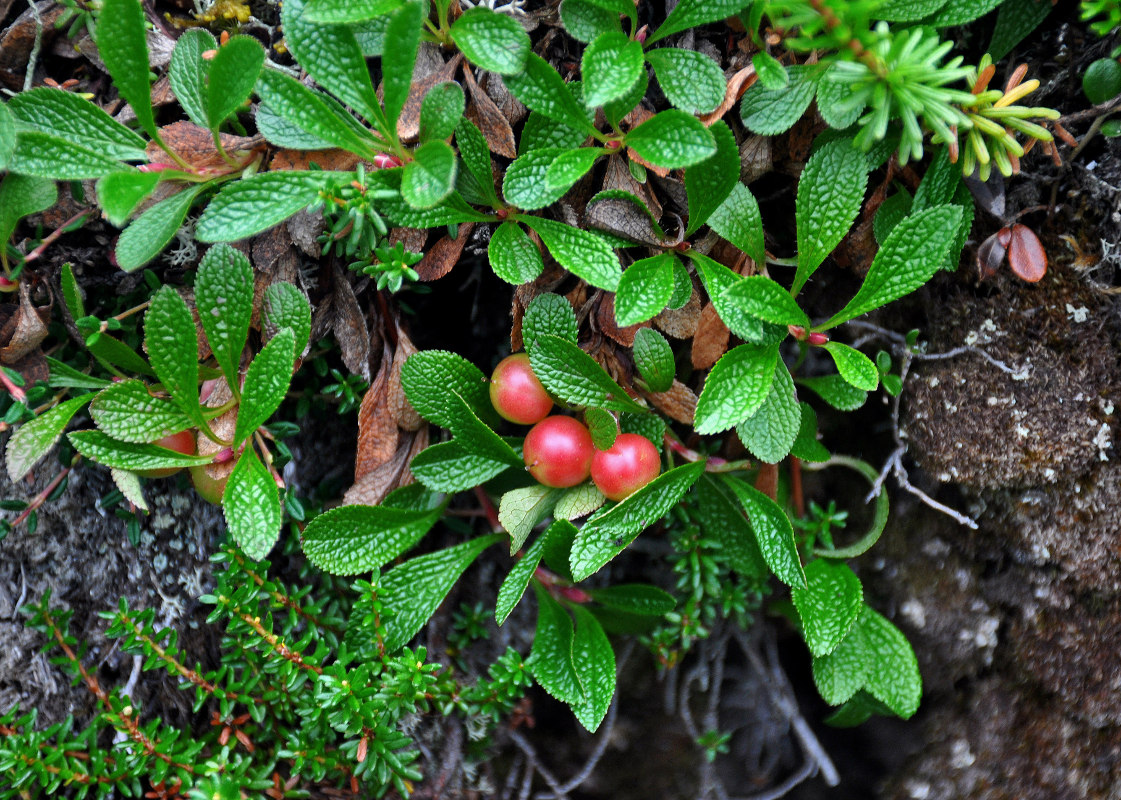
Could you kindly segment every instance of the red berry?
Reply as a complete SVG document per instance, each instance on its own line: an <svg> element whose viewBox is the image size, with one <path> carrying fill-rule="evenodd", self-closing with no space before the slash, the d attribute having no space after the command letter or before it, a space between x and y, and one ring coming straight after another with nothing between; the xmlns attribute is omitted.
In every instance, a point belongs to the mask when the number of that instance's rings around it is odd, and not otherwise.
<svg viewBox="0 0 1121 800"><path fill-rule="evenodd" d="M518 424L531 425L542 421L553 408L553 401L532 370L527 353L519 353L507 357L500 362L493 372L489 389L491 402L495 409L504 419Z"/></svg>
<svg viewBox="0 0 1121 800"><path fill-rule="evenodd" d="M212 478L208 471L208 465L191 466L189 469L193 486L201 498L212 504L220 505L229 476L228 471L223 478Z"/></svg>
<svg viewBox="0 0 1121 800"><path fill-rule="evenodd" d="M551 416L537 423L528 433L524 442L524 460L531 475L543 485L555 488L568 488L582 483L589 475L593 454L595 449L588 429L576 419L564 416Z"/></svg>
<svg viewBox="0 0 1121 800"><path fill-rule="evenodd" d="M186 430L163 437L152 444L186 455L196 455L196 442L194 430ZM138 470L137 474L146 478L164 478L179 472L181 468L174 467L145 470Z"/></svg>
<svg viewBox="0 0 1121 800"><path fill-rule="evenodd" d="M646 437L631 433L618 434L612 447L607 450L597 450L594 454L591 465L591 476L596 486L608 499L616 501L622 500L652 481L660 473L660 458L656 447Z"/></svg>

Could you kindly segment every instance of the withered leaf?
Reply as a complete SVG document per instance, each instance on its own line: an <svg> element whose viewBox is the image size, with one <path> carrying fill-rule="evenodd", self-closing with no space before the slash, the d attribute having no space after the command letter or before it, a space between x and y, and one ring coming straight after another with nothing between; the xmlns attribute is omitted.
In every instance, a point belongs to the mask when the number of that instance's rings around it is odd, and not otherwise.
<svg viewBox="0 0 1121 800"><path fill-rule="evenodd" d="M476 223L460 223L458 230L458 235L454 240L445 235L432 247L427 252L424 257L415 267L421 281L433 281L443 277L453 268L458 261Z"/></svg>
<svg viewBox="0 0 1121 800"><path fill-rule="evenodd" d="M390 230L387 238L390 245L394 245L400 241L403 245L405 250L409 252L423 252L428 236L428 231L424 229L410 228L394 228Z"/></svg>
<svg viewBox="0 0 1121 800"><path fill-rule="evenodd" d="M397 347L393 356L388 385L388 397L389 407L394 418L399 427L407 431L414 431L419 430L425 426L425 422L408 400L401 385L401 371L406 360L418 350L398 324L397 329Z"/></svg>
<svg viewBox="0 0 1121 800"><path fill-rule="evenodd" d="M0 81L10 89L16 91L22 89L31 51L36 45L38 36L44 46L62 32L54 25L66 9L52 0L44 0L36 3L34 9L28 8L0 35Z"/></svg>
<svg viewBox="0 0 1121 800"><path fill-rule="evenodd" d="M644 322L621 328L617 325L615 315L615 295L611 293L605 293L599 302L596 313L596 321L601 331L607 336L616 342L626 347L632 347L638 330L644 327L649 327L650 322Z"/></svg>
<svg viewBox="0 0 1121 800"><path fill-rule="evenodd" d="M736 72L727 82L725 98L717 108L710 113L700 117L701 122L706 126L710 126L717 120L723 117L740 99L746 90L756 82L757 78L753 64L749 64Z"/></svg>
<svg viewBox="0 0 1121 800"><path fill-rule="evenodd" d="M210 132L188 121L179 121L160 128L161 137L170 149L176 153L197 171L214 170L221 173L229 172L231 168L218 152ZM247 164L257 152L263 152L268 145L262 136L243 137L222 133L220 139L226 154L237 162ZM146 153L151 162L164 163L169 158L156 143L148 143Z"/></svg>
<svg viewBox="0 0 1121 800"><path fill-rule="evenodd" d="M337 148L310 150L280 149L276 152L269 162L269 170L310 170L312 162L325 171L352 171L359 160L358 156L348 151Z"/></svg>
<svg viewBox="0 0 1121 800"><path fill-rule="evenodd" d="M352 287L341 269L336 265L334 272L334 286L332 308L332 326L336 340L339 344L343 362L352 373L360 375L369 382L371 377L370 370L371 340L364 316L360 308Z"/></svg>
<svg viewBox="0 0 1121 800"><path fill-rule="evenodd" d="M686 385L675 379L670 389L665 392L657 393L643 393L654 407L674 420L683 424L691 425L693 423L697 401L697 395Z"/></svg>
<svg viewBox="0 0 1121 800"><path fill-rule="evenodd" d="M428 432L426 428L415 433L403 435L393 456L379 467L366 474L344 494L344 504L377 505L394 489L414 482L414 478L407 468L413 457L428 445Z"/></svg>
<svg viewBox="0 0 1121 800"><path fill-rule="evenodd" d="M714 305L708 303L701 311L697 329L692 340L691 360L694 369L706 369L711 368L727 349L730 337L730 331L717 314Z"/></svg>
<svg viewBox="0 0 1121 800"><path fill-rule="evenodd" d="M359 482L366 475L381 466L392 458L397 449L398 437L397 425L389 406L389 377L391 369L391 360L388 347L383 347L383 354L378 372L362 399L358 414L358 429L355 471L355 483Z"/></svg>
<svg viewBox="0 0 1121 800"><path fill-rule="evenodd" d="M654 326L671 337L678 339L688 339L694 336L699 324L701 312L701 302L695 285L693 292L688 302L680 309L666 309L653 319Z"/></svg>
<svg viewBox="0 0 1121 800"><path fill-rule="evenodd" d="M491 97L479 86L472 73L471 67L465 67L464 73L471 100L467 107L466 115L482 132L491 151L503 157L512 159L517 157L516 144L511 124L516 121L502 111Z"/></svg>
<svg viewBox="0 0 1121 800"><path fill-rule="evenodd" d="M0 330L0 341L4 345L0 349L0 361L7 365L14 364L38 349L48 334L46 323L31 301L28 281L21 281L19 289L20 303ZM49 318L49 306L46 310Z"/></svg>
<svg viewBox="0 0 1121 800"><path fill-rule="evenodd" d="M661 204L649 182L640 183L634 179L623 156L617 153L610 156L607 160L603 186L603 190L620 190L630 192L644 202L654 218L660 219L663 213Z"/></svg>
<svg viewBox="0 0 1121 800"><path fill-rule="evenodd" d="M462 54L456 54L451 60L422 77L414 76L407 99L397 123L397 134L403 142L414 142L418 137L419 133L421 109L425 95L436 84L452 80L462 59Z"/></svg>
<svg viewBox="0 0 1121 800"><path fill-rule="evenodd" d="M236 429L238 410L236 406L208 423L216 436L227 441L232 440ZM233 396L225 377L214 381L214 388L203 404L209 407L219 406L229 401ZM205 471L213 480L222 480L228 478L235 466L237 461L236 457L222 463L206 465ZM200 433L197 442L198 455L213 455L225 447Z"/></svg>

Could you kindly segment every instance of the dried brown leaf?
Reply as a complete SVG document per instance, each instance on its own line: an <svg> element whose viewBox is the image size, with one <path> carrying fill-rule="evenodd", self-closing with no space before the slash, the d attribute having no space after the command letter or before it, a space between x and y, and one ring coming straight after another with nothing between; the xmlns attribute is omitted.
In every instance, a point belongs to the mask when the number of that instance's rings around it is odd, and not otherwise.
<svg viewBox="0 0 1121 800"><path fill-rule="evenodd" d="M398 135L403 142L412 142L418 138L421 112L424 96L436 84L452 80L462 59L462 55L458 54L449 61L422 77L415 75L407 99L397 123Z"/></svg>
<svg viewBox="0 0 1121 800"><path fill-rule="evenodd" d="M403 429L409 431L415 431L421 429L425 424L423 419L408 400L401 385L401 371L406 360L418 350L401 328L397 325L397 348L393 356L388 385L388 401L391 412L397 424Z"/></svg>
<svg viewBox="0 0 1121 800"><path fill-rule="evenodd" d="M428 236L428 231L424 229L408 228L394 228L389 231L387 239L389 245L394 245L399 242L403 244L405 250L411 252L423 252Z"/></svg>
<svg viewBox="0 0 1121 800"><path fill-rule="evenodd" d="M687 386L676 379L670 389L665 392L657 393L644 393L646 397L654 407L672 419L683 424L691 425L693 423L697 401L697 395Z"/></svg>
<svg viewBox="0 0 1121 800"><path fill-rule="evenodd" d="M0 342L4 343L0 351L0 362L9 365L19 361L37 349L49 333L44 319L32 303L27 281L21 281L19 288L20 300L19 304L0 330ZM49 316L49 306L47 312Z"/></svg>
<svg viewBox="0 0 1121 800"><path fill-rule="evenodd" d="M722 102L713 112L699 117L703 124L710 126L717 120L723 117L740 99L744 93L757 79L753 65L749 64L735 73L727 82L725 98Z"/></svg>
<svg viewBox="0 0 1121 800"><path fill-rule="evenodd" d="M697 329L692 342L691 359L694 369L706 369L711 368L727 349L730 337L730 331L717 314L714 306L710 303L702 309Z"/></svg>
<svg viewBox="0 0 1121 800"><path fill-rule="evenodd" d="M458 261L476 223L460 223L458 230L458 235L454 240L448 236L444 236L432 247L428 250L424 257L415 267L421 281L433 281L443 277L448 274Z"/></svg>
<svg viewBox="0 0 1121 800"><path fill-rule="evenodd" d="M397 448L398 436L397 425L389 406L389 377L391 369L391 360L388 347L384 347L379 370L361 402L358 414L358 428L355 470L355 482L359 481L367 474L391 459Z"/></svg>
<svg viewBox="0 0 1121 800"><path fill-rule="evenodd" d="M693 292L688 302L680 309L666 309L653 319L654 326L671 337L678 339L688 339L693 337L697 330L701 314L701 304L698 292L695 285Z"/></svg>
<svg viewBox="0 0 1121 800"><path fill-rule="evenodd" d="M358 156L348 151L337 148L330 149L310 150L280 149L274 154L269 163L269 170L310 170L312 162L325 171L352 171L359 160Z"/></svg>
<svg viewBox="0 0 1121 800"><path fill-rule="evenodd" d="M368 473L345 492L344 499L345 504L377 505L394 489L413 483L415 479L407 468L413 457L428 445L428 432L426 428L412 434L403 435L393 456L382 465Z"/></svg>
<svg viewBox="0 0 1121 800"><path fill-rule="evenodd" d="M230 170L230 166L222 157L215 146L211 132L188 121L179 121L160 128L161 137L169 148L176 153L193 168L200 171L210 169L225 173ZM268 147L262 136L242 137L224 133L220 134L222 146L229 157L240 163L247 163L256 154L262 152ZM150 161L163 164L169 157L156 143L148 143L146 153Z"/></svg>
<svg viewBox="0 0 1121 800"><path fill-rule="evenodd" d="M35 9L28 8L10 25L0 35L0 82L13 91L22 90L31 51L36 47L37 34L41 39L42 45L46 46L62 32L54 25L66 9L52 0L43 0L35 4Z"/></svg>
<svg viewBox="0 0 1121 800"><path fill-rule="evenodd" d="M632 347L638 330L644 327L649 327L650 322L644 322L621 328L617 325L615 315L615 295L611 293L605 293L597 307L596 316L596 321L599 328L604 334L616 342L626 347Z"/></svg>
<svg viewBox="0 0 1121 800"><path fill-rule="evenodd" d="M504 113L488 93L481 88L475 79L470 68L465 66L464 72L469 95L471 99L466 111L466 116L479 127L485 138L491 151L503 157L512 159L517 157L516 143L511 124L516 122L515 115ZM506 96L515 103L520 106L507 92ZM493 81L494 84L501 85L501 81ZM522 117L525 113L524 105L522 106ZM506 91L503 85L502 92Z"/></svg>
<svg viewBox="0 0 1121 800"><path fill-rule="evenodd" d="M332 326L336 340L339 344L343 362L352 373L360 375L369 382L371 376L370 369L371 339L364 316L360 308L352 288L341 268L336 266L334 272L334 286L332 308Z"/></svg>

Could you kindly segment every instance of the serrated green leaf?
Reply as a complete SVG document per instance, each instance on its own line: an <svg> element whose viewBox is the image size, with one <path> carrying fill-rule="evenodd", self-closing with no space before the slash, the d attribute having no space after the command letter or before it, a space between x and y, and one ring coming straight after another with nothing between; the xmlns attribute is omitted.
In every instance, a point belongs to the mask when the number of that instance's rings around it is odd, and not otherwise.
<svg viewBox="0 0 1121 800"><path fill-rule="evenodd" d="M554 517L559 520L574 520L588 515L600 508L607 499L592 482L587 482L565 490L556 503L553 510Z"/></svg>
<svg viewBox="0 0 1121 800"><path fill-rule="evenodd" d="M578 338L578 327L574 312L567 299L559 295L548 293L536 296L530 303L523 318L522 329L522 336L526 351L531 352L539 338L544 335L555 336L575 344Z"/></svg>
<svg viewBox="0 0 1121 800"><path fill-rule="evenodd" d="M7 108L15 118L38 131L54 136L97 153L109 159L120 160L146 160L144 140L133 131L115 120L101 108L80 95L61 89L39 87L14 95L7 104Z"/></svg>
<svg viewBox="0 0 1121 800"><path fill-rule="evenodd" d="M749 519L761 553L770 569L778 578L791 587L803 587L807 585L796 546L793 528L788 517L774 500L740 480L724 475L723 480L739 501Z"/></svg>
<svg viewBox="0 0 1121 800"><path fill-rule="evenodd" d="M839 342L829 342L823 346L832 356L841 377L856 388L865 391L873 391L879 384L879 374L872 360L861 352Z"/></svg>
<svg viewBox="0 0 1121 800"><path fill-rule="evenodd" d="M184 300L172 287L165 285L153 295L144 319L145 345L151 365L164 387L176 404L201 431L208 432L209 428L203 416L199 398L198 340L192 315Z"/></svg>
<svg viewBox="0 0 1121 800"><path fill-rule="evenodd" d="M728 496L714 477L705 474L696 484L697 502L694 507L697 513L697 518L706 536L720 542L724 556L733 569L748 577L765 578L769 573L751 525L740 504Z"/></svg>
<svg viewBox="0 0 1121 800"><path fill-rule="evenodd" d="M544 149L569 150L583 146L589 137L585 128L576 128L554 120L537 112L531 111L524 124L518 143L518 153L523 156L535 150Z"/></svg>
<svg viewBox="0 0 1121 800"><path fill-rule="evenodd" d="M758 202L747 187L737 182L723 202L713 211L706 221L713 231L748 255L757 265L765 262L765 252L763 228Z"/></svg>
<svg viewBox="0 0 1121 800"><path fill-rule="evenodd" d="M268 69L262 72L258 80L257 89L263 103L286 122L295 126L300 130L334 146L371 158L375 155L375 141L368 134L356 129L358 123L347 112L338 110L323 95L305 86L298 81L274 69ZM253 176L257 178L279 173L270 172ZM245 181L239 181L231 185L238 185Z"/></svg>
<svg viewBox="0 0 1121 800"><path fill-rule="evenodd" d="M56 183L47 179L8 173L0 182L0 245L6 245L21 218L45 210L55 204L58 195Z"/></svg>
<svg viewBox="0 0 1121 800"><path fill-rule="evenodd" d="M241 353L245 346L253 310L254 278L252 267L247 257L239 251L225 244L219 244L210 248L204 256L197 271L195 286L195 299L200 321L213 354L231 387L238 385Z"/></svg>
<svg viewBox="0 0 1121 800"><path fill-rule="evenodd" d="M867 393L851 385L839 375L831 375L821 377L801 378L798 382L816 393L831 406L842 411L853 411L862 406L867 398Z"/></svg>
<svg viewBox="0 0 1121 800"><path fill-rule="evenodd" d="M436 84L426 92L421 109L419 125L419 141L423 144L430 141L447 139L455 132L458 124L463 117L465 102L463 88L457 83L449 81Z"/></svg>
<svg viewBox="0 0 1121 800"><path fill-rule="evenodd" d="M922 681L916 657L910 644L896 626L871 608L867 608L861 615L858 623L864 634L865 642L871 657L871 663L864 686L871 695L884 703L896 714L904 719L909 719L917 710L922 696Z"/></svg>
<svg viewBox="0 0 1121 800"><path fill-rule="evenodd" d="M402 5L403 0L310 0L307 5L305 15L309 21L330 24L343 24L367 21L389 13Z"/></svg>
<svg viewBox="0 0 1121 800"><path fill-rule="evenodd" d="M933 160L927 169L919 186L916 190L911 207L911 212L915 213L951 202L962 177L960 165L951 162L949 148L941 148L937 152Z"/></svg>
<svg viewBox="0 0 1121 800"><path fill-rule="evenodd" d="M770 391L778 358L778 347L744 344L732 349L723 355L709 373L697 404L695 415L695 430L701 434L717 433L732 428L755 413L765 400Z"/></svg>
<svg viewBox="0 0 1121 800"><path fill-rule="evenodd" d="M332 148L331 143L304 130L290 120L283 117L264 102L258 103L254 120L259 133L263 135L268 142L282 148L310 150Z"/></svg>
<svg viewBox="0 0 1121 800"><path fill-rule="evenodd" d="M502 496L499 506L499 521L510 536L510 552L513 556L522 546L535 526L548 516L561 491L538 484L508 491Z"/></svg>
<svg viewBox="0 0 1121 800"><path fill-rule="evenodd" d="M689 220L685 235L689 236L708 220L729 198L734 189L739 185L740 155L734 134L726 124L718 120L710 128L716 144L716 151L711 157L685 170L685 184L688 200ZM746 227L750 220L737 219L738 227Z"/></svg>
<svg viewBox="0 0 1121 800"><path fill-rule="evenodd" d="M865 637L864 626L858 619L840 644L828 654L813 658L813 673L815 684L823 699L830 704L839 705L848 701L864 686L872 665L868 652L868 643ZM872 610L863 605L861 617Z"/></svg>
<svg viewBox="0 0 1121 800"><path fill-rule="evenodd" d="M74 415L96 396L90 393L61 403L54 408L23 424L15 430L8 442L5 451L5 461L9 478L14 483L22 479L49 450L58 440Z"/></svg>
<svg viewBox="0 0 1121 800"><path fill-rule="evenodd" d="M11 113L6 104L0 102L0 170L5 170L10 159L15 150L16 140L16 127Z"/></svg>
<svg viewBox="0 0 1121 800"><path fill-rule="evenodd" d="M889 716L893 713L890 708L867 692L860 689L856 694L833 713L823 720L826 725L837 728L849 728L861 725L874 715Z"/></svg>
<svg viewBox="0 0 1121 800"><path fill-rule="evenodd" d="M759 51L752 56L752 63L760 84L768 90L780 90L786 88L789 78L782 64L772 56L764 51Z"/></svg>
<svg viewBox="0 0 1121 800"><path fill-rule="evenodd" d="M258 353L247 370L234 435L234 447L240 445L273 415L287 393L293 371L295 356L295 333L289 328L283 328Z"/></svg>
<svg viewBox="0 0 1121 800"><path fill-rule="evenodd" d="M800 410L800 420L799 429L790 451L794 457L812 463L820 463L830 460L831 454L817 439L817 421L816 412L806 402L800 402L799 406Z"/></svg>
<svg viewBox="0 0 1121 800"><path fill-rule="evenodd" d="M337 575L353 575L379 569L411 548L428 532L440 517L442 509L405 509L383 506L348 505L328 510L314 517L305 528L302 535L302 546L309 560L329 573Z"/></svg>
<svg viewBox="0 0 1121 800"><path fill-rule="evenodd" d="M652 318L662 311L670 302L674 288L673 267L676 257L670 253L663 253L658 255L636 261L624 270L618 284L615 300L615 314L617 323L621 328L643 322Z"/></svg>
<svg viewBox="0 0 1121 800"><path fill-rule="evenodd" d="M533 586L538 604L537 624L530 655L526 661L526 666L543 689L553 697L572 706L584 702L585 693L573 663L573 643L574 633L572 620L564 609L540 584L534 582Z"/></svg>
<svg viewBox="0 0 1121 800"><path fill-rule="evenodd" d="M716 144L712 133L698 119L683 111L671 109L659 113L631 130L626 136L624 143L650 164L671 169L691 166L707 159L716 152Z"/></svg>
<svg viewBox="0 0 1121 800"><path fill-rule="evenodd" d="M298 288L288 282L278 282L271 285L266 289L262 309L263 319L267 331L278 331L283 328L290 328L294 335L295 352L297 356L302 355L308 344L311 328L311 309L306 297Z"/></svg>
<svg viewBox="0 0 1121 800"><path fill-rule="evenodd" d="M573 644L573 663L585 694L584 699L578 703L571 704L572 710L580 723L592 734L596 731L607 713L614 695L616 680L616 667L614 653L606 634L597 619L586 609L573 605L572 609L576 622Z"/></svg>
<svg viewBox="0 0 1121 800"><path fill-rule="evenodd" d="M957 235L962 216L961 207L953 205L944 205L913 214L898 224L875 256L863 283L856 296L821 328L827 329L854 318L901 297L925 284L941 267Z"/></svg>
<svg viewBox="0 0 1121 800"><path fill-rule="evenodd" d="M430 209L439 204L453 192L454 188L458 164L454 150L444 140L433 140L422 145L413 151L413 160L406 164L403 171L401 188L402 196L413 207L419 209Z"/></svg>
<svg viewBox="0 0 1121 800"><path fill-rule="evenodd" d="M135 270L151 261L168 245L182 225L196 197L207 187L203 184L186 188L148 208L122 232L117 242L115 253L118 266L126 272Z"/></svg>
<svg viewBox="0 0 1121 800"><path fill-rule="evenodd" d="M1054 4L1039 0L1005 0L1001 6L987 51L991 55L994 62L999 62L1044 20L1052 10Z"/></svg>
<svg viewBox="0 0 1121 800"><path fill-rule="evenodd" d="M593 574L624 550L641 532L658 521L676 505L704 471L704 465L698 462L679 466L660 475L648 484L607 510L598 512L581 528L571 549L570 564L573 577L578 582Z"/></svg>
<svg viewBox="0 0 1121 800"><path fill-rule="evenodd" d="M594 234L557 221L531 216L520 216L519 220L535 231L558 264L593 286L615 292L622 272L618 256L604 239Z"/></svg>
<svg viewBox="0 0 1121 800"><path fill-rule="evenodd" d="M141 202L152 193L160 179L159 173L147 172L122 172L108 174L97 182L96 191L98 203L111 223L117 226L123 226Z"/></svg>
<svg viewBox="0 0 1121 800"><path fill-rule="evenodd" d="M196 224L196 237L203 242L227 242L239 240L268 229L310 205L316 200L321 190L339 179L339 173L306 171L269 171L226 184L209 203Z"/></svg>
<svg viewBox="0 0 1121 800"><path fill-rule="evenodd" d="M648 45L668 36L695 27L724 19L737 13L749 4L749 0L681 0L673 9L662 24L647 40Z"/></svg>
<svg viewBox="0 0 1121 800"><path fill-rule="evenodd" d="M488 256L493 271L500 279L515 285L524 284L537 278L543 270L543 261L540 251L518 224L508 220L499 225L492 236L488 246Z"/></svg>
<svg viewBox="0 0 1121 800"><path fill-rule="evenodd" d="M103 389L113 382L89 375L53 358L47 356L46 360L50 373L48 384L51 388Z"/></svg>
<svg viewBox="0 0 1121 800"><path fill-rule="evenodd" d="M873 221L873 231L877 244L882 246L896 225L911 213L913 200L911 196L905 189L904 188L887 198L877 211Z"/></svg>
<svg viewBox="0 0 1121 800"><path fill-rule="evenodd" d="M543 556L550 537L567 534L558 532L566 530L568 536L575 536L575 527L566 521L560 520L553 523L543 532L529 549L520 557L501 584L496 600L495 617L498 625L502 625L521 599Z"/></svg>
<svg viewBox="0 0 1121 800"><path fill-rule="evenodd" d="M789 454L800 429L802 414L795 394L793 381L787 368L780 362L775 370L774 378L770 393L757 411L737 426L737 434L746 448L762 462L776 464Z"/></svg>
<svg viewBox="0 0 1121 800"><path fill-rule="evenodd" d="M151 444L129 443L116 440L99 431L80 431L69 434L68 438L76 450L88 459L107 467L134 471L173 468L183 468L210 463L213 459L213 455L201 456L191 456Z"/></svg>
<svg viewBox="0 0 1121 800"><path fill-rule="evenodd" d="M819 67L808 65L795 65L787 68L788 84L783 89L769 89L758 83L744 93L740 109L743 122L752 132L763 135L776 135L787 131L805 112L814 96L821 73Z"/></svg>
<svg viewBox="0 0 1121 800"><path fill-rule="evenodd" d="M155 377L155 373L151 366L131 348L105 333L98 333L86 340L86 346L90 353L97 359L117 366L136 374Z"/></svg>
<svg viewBox="0 0 1121 800"><path fill-rule="evenodd" d="M597 131L588 118L586 111L573 95L557 71L546 61L535 53L529 52L523 72L505 76L503 80L508 90L521 102L531 110L556 121L594 135Z"/></svg>
<svg viewBox="0 0 1121 800"><path fill-rule="evenodd" d="M485 137L474 123L464 117L459 120L455 130L456 142L462 161L467 170L471 174L482 191L485 201L493 206L498 204L490 152Z"/></svg>
<svg viewBox="0 0 1121 800"><path fill-rule="evenodd" d="M24 130L17 133L16 148L8 164L8 170L13 173L29 176L59 180L78 180L95 179L116 172L134 170L129 166L116 159L84 146L67 141L54 135L32 130Z"/></svg>
<svg viewBox="0 0 1121 800"><path fill-rule="evenodd" d="M792 325L808 328L810 324L809 318L786 289L770 278L760 275L752 275L735 282L724 291L721 306L733 305L737 307L745 314L775 324L788 326Z"/></svg>
<svg viewBox="0 0 1121 800"><path fill-rule="evenodd" d="M637 333L634 340L633 349L635 364L641 376L651 391L656 392L668 391L674 381L676 369L672 350L664 337L652 328L642 328Z"/></svg>
<svg viewBox="0 0 1121 800"><path fill-rule="evenodd" d="M589 408L584 411L585 424L589 431L594 447L598 450L608 450L613 446L618 433L618 425L614 416L606 410L597 408Z"/></svg>
<svg viewBox="0 0 1121 800"><path fill-rule="evenodd" d="M556 202L567 190L567 186L550 186L547 181L548 168L557 157L566 151L555 148L542 148L529 151L515 160L507 169L503 181L503 195L507 202L521 209L530 210L542 208Z"/></svg>
<svg viewBox="0 0 1121 800"><path fill-rule="evenodd" d="M810 159L800 177L797 190L796 213L798 248L798 265L791 293L796 295L805 283L846 234L859 213L867 182L867 167L864 155L847 140L841 139L823 145Z"/></svg>
<svg viewBox="0 0 1121 800"><path fill-rule="evenodd" d="M67 262L62 265L60 272L60 284L65 304L72 317L76 320L86 316L82 293L73 271L72 263Z"/></svg>
<svg viewBox="0 0 1121 800"><path fill-rule="evenodd" d="M988 13L1001 4L1002 0L950 0L930 19L925 22L933 27L948 27L966 24Z"/></svg>
<svg viewBox="0 0 1121 800"><path fill-rule="evenodd" d="M210 127L208 116L207 76L210 62L202 57L203 53L217 49L218 43L210 32L203 28L190 28L182 33L176 42L172 55L168 71L168 78L172 91L189 118L198 126L205 129Z"/></svg>
<svg viewBox="0 0 1121 800"><path fill-rule="evenodd" d="M90 405L90 414L100 430L117 440L138 443L151 443L165 436L191 427L193 420L175 404L167 400L152 396L147 385L140 380L128 379L112 384L100 392Z"/></svg>
<svg viewBox="0 0 1121 800"><path fill-rule="evenodd" d="M125 499L143 511L148 512L149 508L144 498L139 476L135 473L127 470L111 469L111 476L118 489L124 495Z"/></svg>
<svg viewBox="0 0 1121 800"><path fill-rule="evenodd" d="M648 439L660 453L662 452L666 427L665 421L657 415L649 414L619 413L618 418L621 433L635 433Z"/></svg>
<svg viewBox="0 0 1121 800"><path fill-rule="evenodd" d="M409 401L420 415L434 424L444 428L451 428L452 413L447 410L449 393L453 392L463 398L477 415L487 415L484 419L497 419L490 404L488 380L478 368L459 355L445 351L429 350L414 354L407 359L401 371L401 383Z"/></svg>
<svg viewBox="0 0 1121 800"><path fill-rule="evenodd" d="M395 126L408 97L412 82L416 59L420 42L423 23L427 13L427 3L416 0L411 0L392 14L386 32L386 39L394 44L383 52L382 61L384 107L389 126Z"/></svg>
<svg viewBox="0 0 1121 800"><path fill-rule="evenodd" d="M674 610L676 602L673 596L658 587L647 584L618 584L594 590L592 594L594 601L603 606L646 616L662 616Z"/></svg>
<svg viewBox="0 0 1121 800"><path fill-rule="evenodd" d="M817 657L833 652L841 643L861 614L863 603L863 593L860 580L845 563L817 558L806 566L805 573L808 585L804 587L795 587L791 590L792 600L801 620L803 633L812 654Z"/></svg>
<svg viewBox="0 0 1121 800"><path fill-rule="evenodd" d="M207 103L209 127L216 131L221 123L233 114L248 100L264 64L265 54L261 44L251 36L237 35L228 39L217 51L210 63L208 73Z"/></svg>
<svg viewBox="0 0 1121 800"><path fill-rule="evenodd" d="M946 4L947 0L887 0L877 7L874 12L874 18L894 22L909 22L919 20L939 10Z"/></svg>
<svg viewBox="0 0 1121 800"><path fill-rule="evenodd" d="M638 81L622 96L617 99L605 103L602 108L605 117L609 124L616 128L620 127L623 119L639 104L646 95L649 85L649 77L645 69L640 72ZM637 165L633 162L628 161L628 168L633 171Z"/></svg>
<svg viewBox="0 0 1121 800"><path fill-rule="evenodd" d="M491 9L480 6L467 10L452 26L451 31L454 42L470 61L484 69L503 75L516 75L524 69L531 52L531 42L523 27L509 15L498 13Z"/></svg>
<svg viewBox="0 0 1121 800"><path fill-rule="evenodd" d="M444 408L448 421L448 428L456 438L468 451L496 461L501 461L511 466L521 466L524 462L514 449L477 416L464 398L453 390L446 390L447 394Z"/></svg>
<svg viewBox="0 0 1121 800"><path fill-rule="evenodd" d="M138 0L103 0L97 26L96 41L101 58L119 93L132 108L141 127L154 139L159 139L152 108L149 80L149 56L146 39L146 25L144 13Z"/></svg>
<svg viewBox="0 0 1121 800"><path fill-rule="evenodd" d="M265 558L278 539L282 521L282 511L277 485L271 473L261 462L253 448L247 446L230 475L222 497L222 506L228 529L233 539L250 558L257 560Z"/></svg>
<svg viewBox="0 0 1121 800"><path fill-rule="evenodd" d="M534 345L530 351L531 364L534 372L549 392L574 405L620 411L642 412L646 410L629 397L626 393L593 358L570 341L548 334L542 334L536 338Z"/></svg>
<svg viewBox="0 0 1121 800"><path fill-rule="evenodd" d="M560 191L566 191L589 171L595 163L606 151L601 148L588 147L565 151L557 155L546 169L546 185L550 192Z"/></svg>
<svg viewBox="0 0 1121 800"><path fill-rule="evenodd" d="M672 105L688 114L706 114L715 110L725 98L726 81L718 63L707 55L696 51L677 48L661 48L647 51L646 58L654 68L659 85Z"/></svg>
<svg viewBox="0 0 1121 800"><path fill-rule="evenodd" d="M584 103L590 108L595 108L625 95L640 79L644 66L643 45L619 31L611 31L602 34L586 47L582 57L581 72L585 90Z"/></svg>
<svg viewBox="0 0 1121 800"><path fill-rule="evenodd" d="M853 95L851 84L832 78L831 73L827 72L820 81L817 88L816 99L817 107L822 117L831 128L838 131L848 128L856 123L863 114L866 106L862 95ZM876 166L869 163L870 168Z"/></svg>
<svg viewBox="0 0 1121 800"><path fill-rule="evenodd" d="M588 0L563 0L559 9L559 14L563 27L574 38L586 44L591 42L604 33L621 30L619 15Z"/></svg>
<svg viewBox="0 0 1121 800"><path fill-rule="evenodd" d="M479 486L510 467L506 462L494 460L469 451L460 442L451 441L429 446L416 456L411 463L410 470L417 479L431 490L444 492L457 492Z"/></svg>

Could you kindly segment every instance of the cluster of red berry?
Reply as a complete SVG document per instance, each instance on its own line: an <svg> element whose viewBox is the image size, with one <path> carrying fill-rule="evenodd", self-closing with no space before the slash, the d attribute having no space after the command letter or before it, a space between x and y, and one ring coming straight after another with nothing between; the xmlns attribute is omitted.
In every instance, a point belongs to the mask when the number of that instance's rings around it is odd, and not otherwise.
<svg viewBox="0 0 1121 800"><path fill-rule="evenodd" d="M610 449L600 450L595 447L588 427L573 417L558 415L549 416L555 403L533 371L528 354L518 353L503 359L493 371L490 386L490 398L497 413L509 422L533 426L524 439L523 457L529 473L541 484L555 488L569 488L584 482L590 476L598 489L610 500L622 500L653 480L660 472L659 454L654 444L640 434L619 433Z"/></svg>

